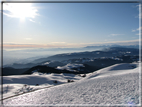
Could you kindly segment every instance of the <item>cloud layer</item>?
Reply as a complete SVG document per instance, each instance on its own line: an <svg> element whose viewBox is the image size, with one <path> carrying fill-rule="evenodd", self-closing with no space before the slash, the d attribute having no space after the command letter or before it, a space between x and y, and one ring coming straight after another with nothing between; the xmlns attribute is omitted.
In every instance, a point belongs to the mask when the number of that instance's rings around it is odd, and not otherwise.
<svg viewBox="0 0 142 107"><path fill-rule="evenodd" d="M65 48L69 47L67 48L74 47L81 47L93 45L93 46L96 45L105 45L109 44L108 45L112 44L127 45L138 45L140 41L141 40L137 39L135 40L121 41L109 41L101 42L87 43L77 43L79 44L75 43L71 43L59 42L54 42L50 44L20 44L8 43L4 43L3 46L5 48L63 48L67 47Z"/></svg>

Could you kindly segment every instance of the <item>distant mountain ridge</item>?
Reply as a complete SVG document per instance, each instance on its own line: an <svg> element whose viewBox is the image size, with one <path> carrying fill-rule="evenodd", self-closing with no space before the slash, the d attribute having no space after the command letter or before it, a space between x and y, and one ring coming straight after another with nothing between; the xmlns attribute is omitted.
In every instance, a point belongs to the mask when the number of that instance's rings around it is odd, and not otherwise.
<svg viewBox="0 0 142 107"><path fill-rule="evenodd" d="M94 51L88 52L90 51L82 52L67 53L61 54L57 54L49 57L41 58L35 60L30 62L30 63L25 64L21 64L15 63L12 65L7 65L3 67L9 67L21 69L22 68L30 68L34 66L41 65L49 61L50 63L50 65L48 66L54 67L59 65L57 64L61 65L65 65L62 62L62 61L67 60L73 59L86 58L93 58L108 57L113 57L117 56L128 55L130 56L137 55L138 57L139 53L139 49L133 48L117 47L113 47L109 48L106 48L100 51ZM53 62L51 64L51 61L55 61Z"/></svg>
<svg viewBox="0 0 142 107"><path fill-rule="evenodd" d="M23 73L21 74L32 74L34 72L49 73L65 73L78 74L82 74L86 73L84 74L88 73L93 72L99 69L101 69L96 67L95 67L87 65L88 64L84 64L83 67L81 67L73 68L72 71L71 71L67 69L59 69L51 67L45 65L41 65L35 66L29 69Z"/></svg>
<svg viewBox="0 0 142 107"><path fill-rule="evenodd" d="M116 47L112 47L110 48L105 48L104 50L98 51L94 51L88 52L90 51L83 52L79 52L69 53L59 54L44 58L40 58L33 61L29 63L23 64L15 63L12 65L7 66L9 65L3 67L3 74L1 75L19 75L23 73L30 74L31 74L31 69L36 68L34 67L38 68L38 67L42 69L41 73L42 72L48 73L49 69L52 73L74 73L74 72L71 72L66 69L62 70L57 70L56 68L60 66L61 67L65 66L68 64L81 64L85 65L85 67L80 69L83 69L83 71L79 71L78 74L80 73L86 73L98 70L99 69L110 66L114 64L123 63L130 63L139 61L139 49L134 48ZM78 68L76 69L71 69L73 70L77 70ZM75 72L76 73L77 75L77 72Z"/></svg>
<svg viewBox="0 0 142 107"><path fill-rule="evenodd" d="M116 47L129 48L134 48L139 49L139 45L130 45L126 46L118 45L101 45L97 46L87 46L83 48L103 48L101 47L105 48L109 47L108 48Z"/></svg>
<svg viewBox="0 0 142 107"><path fill-rule="evenodd" d="M129 55L139 55L139 50L134 48L117 47L110 47L112 48L108 48L100 51L94 51L88 52L90 51L83 52L73 53L59 54L51 56L44 60L52 60L61 61L70 59L79 58L92 58L107 57L119 56L123 55L124 51L126 54L126 52L130 52ZM123 53L120 53L120 51L123 51Z"/></svg>

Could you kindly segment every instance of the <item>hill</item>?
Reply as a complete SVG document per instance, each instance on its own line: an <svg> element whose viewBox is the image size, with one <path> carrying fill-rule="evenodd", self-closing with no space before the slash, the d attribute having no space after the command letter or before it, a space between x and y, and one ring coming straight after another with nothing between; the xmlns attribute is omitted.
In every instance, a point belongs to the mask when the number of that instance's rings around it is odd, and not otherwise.
<svg viewBox="0 0 142 107"><path fill-rule="evenodd" d="M121 64L116 64L86 75L86 77L82 78L81 77L78 81L67 84L59 85L48 88L38 90L33 92L27 93L21 95L6 99L3 101L5 106L8 105L28 105L36 105L40 106L43 105L47 106L70 105L75 106L80 105L91 106L109 105L114 106L140 106L140 89L139 84L140 80L139 71L139 64L135 63L131 63L131 64L127 63L123 63ZM41 76L37 77L35 77L39 79L34 79L36 83L36 81L40 81ZM9 75L9 79L14 80ZM56 78L57 80L57 77L61 77L58 74ZM69 76L73 77L73 74ZM59 80L62 78L58 78ZM32 81L32 79L28 82ZM27 78L26 75L25 78Z"/></svg>

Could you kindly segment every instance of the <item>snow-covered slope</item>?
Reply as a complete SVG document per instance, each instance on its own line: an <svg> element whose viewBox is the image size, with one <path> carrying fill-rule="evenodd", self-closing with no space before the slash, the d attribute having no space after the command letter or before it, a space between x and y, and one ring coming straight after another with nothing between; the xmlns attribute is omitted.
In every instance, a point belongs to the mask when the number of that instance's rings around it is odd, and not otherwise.
<svg viewBox="0 0 142 107"><path fill-rule="evenodd" d="M18 105L16 104L23 105L36 105L34 104L43 105L75 105L80 105L82 104L87 106L88 105L110 105L112 104L113 106L118 105L123 105L127 106L138 105L140 106L140 91L139 82L140 84L139 77L139 70L138 64L118 64L99 70L96 72L88 74L85 78L75 82L67 84L59 85L52 87L39 90L21 95L7 99L4 100L4 105ZM133 67L136 66L136 68Z"/></svg>
<svg viewBox="0 0 142 107"><path fill-rule="evenodd" d="M139 64L140 63L130 63L132 64L126 63L122 63L124 64L116 64L109 67L104 68L95 72L88 74L88 76L84 79L89 79L94 77L97 78L103 77L107 77L115 75L121 75L129 73L133 73L134 72L139 71L139 66L138 68Z"/></svg>
<svg viewBox="0 0 142 107"><path fill-rule="evenodd" d="M31 75L19 75L21 76L17 75L7 76L3 76L3 98L5 98L19 94L23 93L23 91L27 92L28 91L26 87L24 87L24 85L28 85L26 86L29 87L29 90L35 90L46 87L51 87L51 86L63 84L68 82L68 78L70 80L76 81L81 79L83 77L78 76L78 75L62 73L60 74L56 74L52 73L50 74L35 72ZM57 83L54 82L57 81Z"/></svg>

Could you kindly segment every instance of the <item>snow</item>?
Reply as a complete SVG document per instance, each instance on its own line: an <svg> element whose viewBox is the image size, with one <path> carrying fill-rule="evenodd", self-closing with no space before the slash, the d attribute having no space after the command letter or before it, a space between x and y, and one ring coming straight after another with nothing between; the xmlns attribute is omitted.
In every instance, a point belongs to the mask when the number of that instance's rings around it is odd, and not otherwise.
<svg viewBox="0 0 142 107"><path fill-rule="evenodd" d="M139 106L141 105L140 98L141 98L140 93L140 88L139 83L140 83L139 79L140 79L139 73L140 67L137 63L126 64L122 63L124 64L116 64L106 68L87 74L85 78L77 77L78 81L70 83L59 85L54 86L34 91L34 92L27 93L17 96L3 100L4 105L36 105L40 106L47 105L56 106L60 105L81 106L79 105L88 106L102 106L106 105L117 106ZM38 81L43 78L54 80L58 78L58 82L59 80L63 83L65 76L73 78L78 75L62 74L48 74L51 76L47 77L44 77L44 75L42 75L35 77L34 81ZM4 76L4 85L8 85L9 80L9 84L16 83L13 81L17 81L13 78L25 79L24 83L25 85L26 79L30 81L33 80L32 76L36 76L35 75L27 76L29 75L21 77L19 75L18 77L14 76ZM136 68L135 68L131 66L136 66Z"/></svg>
<svg viewBox="0 0 142 107"><path fill-rule="evenodd" d="M25 84L29 85L32 90L40 89L40 88L52 86L62 84L67 83L67 81L68 79L76 81L77 80L81 79L83 77L77 76L79 75L69 74L63 73L59 74L55 74L53 73L49 74L37 72L35 72L31 75L19 75L21 76L17 75L7 76L3 76L3 98L8 98L6 97L14 96L17 91L22 88ZM56 80L59 82L57 83L52 82L54 81ZM38 84L38 86L35 85Z"/></svg>
<svg viewBox="0 0 142 107"><path fill-rule="evenodd" d="M130 52L125 52L128 53L132 53Z"/></svg>
<svg viewBox="0 0 142 107"><path fill-rule="evenodd" d="M89 73L87 77L84 79L92 78L93 77L98 78L103 77L107 77L116 75L120 75L124 74L131 73L138 71L139 71L139 66L138 68L139 64L138 63L126 64L128 63L124 63L122 64L116 64L109 67L107 67L92 73ZM134 70L134 65L136 67Z"/></svg>
<svg viewBox="0 0 142 107"><path fill-rule="evenodd" d="M47 65L51 63L49 62L47 62L41 65Z"/></svg>
<svg viewBox="0 0 142 107"><path fill-rule="evenodd" d="M72 71L76 71L72 69L75 68L84 67L84 65L82 64L70 64L70 63L66 65L61 67L62 66L58 66L57 69L62 70L67 69L65 70Z"/></svg>
<svg viewBox="0 0 142 107"><path fill-rule="evenodd" d="M38 70L34 70L34 71L31 72L33 73L38 72Z"/></svg>
<svg viewBox="0 0 142 107"><path fill-rule="evenodd" d="M123 60L123 59L111 57L111 59L118 60L124 61Z"/></svg>

